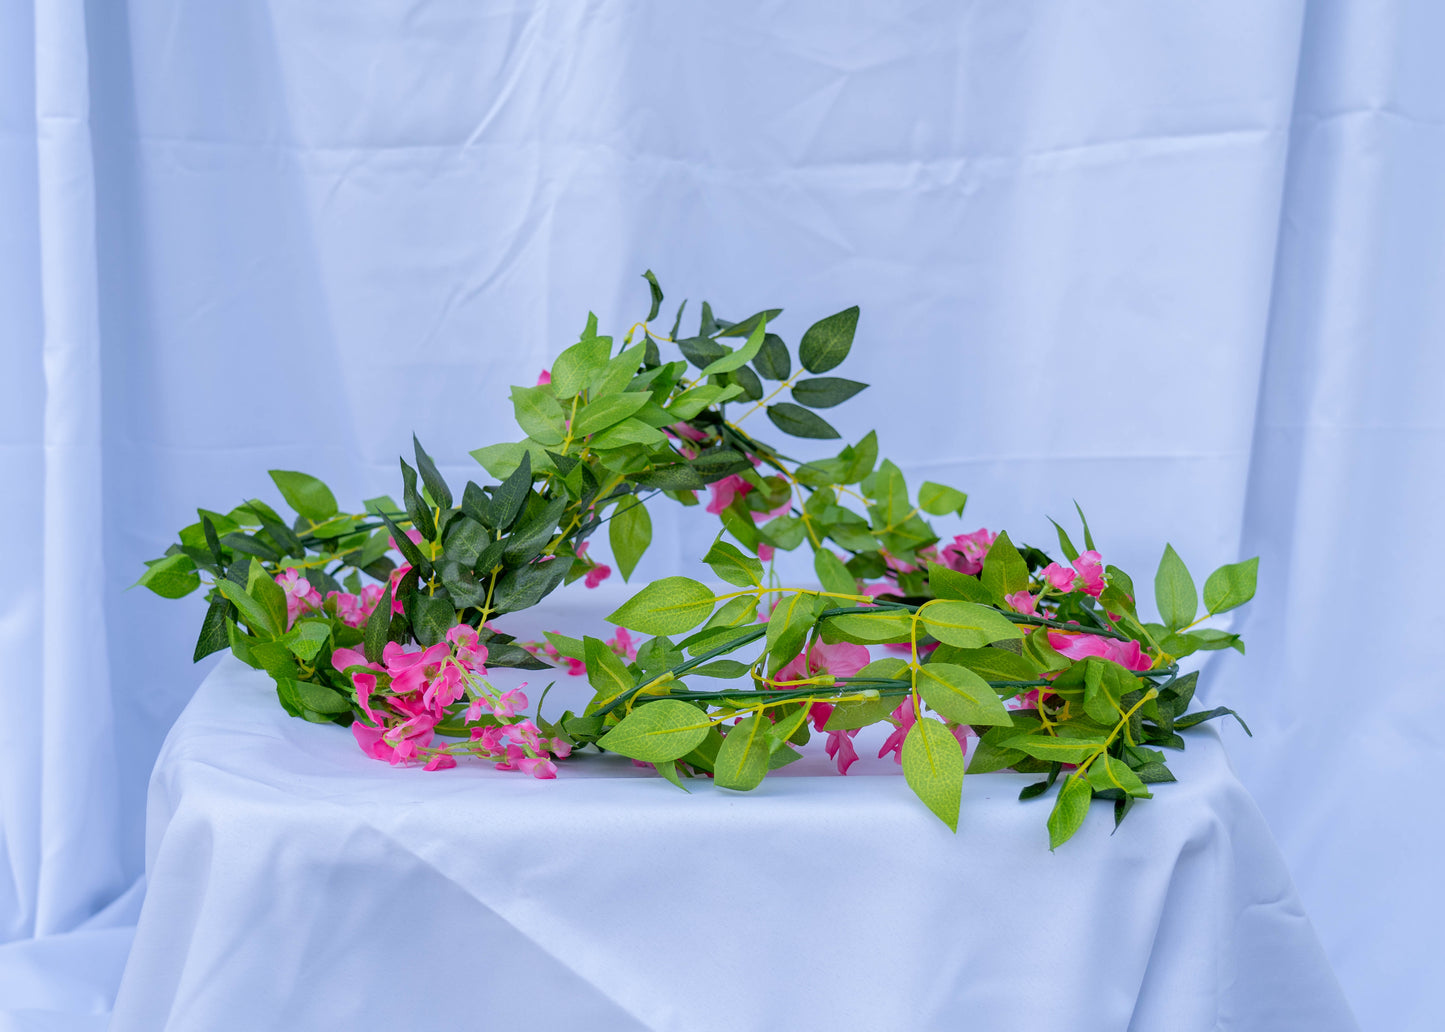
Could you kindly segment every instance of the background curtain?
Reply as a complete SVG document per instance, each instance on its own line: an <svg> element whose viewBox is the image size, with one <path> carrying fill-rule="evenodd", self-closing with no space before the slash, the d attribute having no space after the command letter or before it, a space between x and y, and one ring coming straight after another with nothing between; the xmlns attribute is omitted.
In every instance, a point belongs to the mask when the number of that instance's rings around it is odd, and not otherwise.
<svg viewBox="0 0 1445 1032"><path fill-rule="evenodd" d="M1365 1027L1424 1028L1442 898L1433 767L1441 759L1439 629L1431 618L1442 489L1445 229L1445 9L1430 0L1388 2L792 3L534 2L39 0L0 5L0 474L6 589L0 596L0 698L9 730L0 759L0 993L0 1027L105 1012L139 894L146 777L162 737L205 671L188 663L201 602L168 603L128 586L194 512L271 494L266 468L310 470L353 501L392 489L413 429L452 477L480 476L466 451L515 436L506 394L576 336L590 307L617 332L645 312L644 267L694 316L703 297L730 318L777 304L790 340L818 317L857 302L864 312L848 375L876 385L836 413L849 440L878 424L884 448L912 477L955 482L973 495L962 531L986 525L1044 545L1079 500L1107 557L1147 584L1167 537L1200 577L1220 563L1262 555L1260 597L1239 618L1250 656L1213 654L1203 696L1241 709L1257 737L1224 729L1234 763L1273 824L1315 923ZM692 571L713 525L695 512L657 510L658 538L640 576Z"/></svg>

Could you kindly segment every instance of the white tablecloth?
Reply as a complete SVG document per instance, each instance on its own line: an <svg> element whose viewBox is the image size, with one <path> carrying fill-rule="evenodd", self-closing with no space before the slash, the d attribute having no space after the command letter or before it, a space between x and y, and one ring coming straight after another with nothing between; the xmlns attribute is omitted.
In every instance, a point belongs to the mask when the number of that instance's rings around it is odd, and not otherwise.
<svg viewBox="0 0 1445 1032"><path fill-rule="evenodd" d="M1098 803L1080 835L1050 854L1044 822L1051 800L1016 801L1024 775L994 774L966 778L959 834L950 834L911 794L891 761L860 762L845 779L812 754L743 796L695 780L690 796L618 757L584 756L567 763L555 783L468 763L444 773L392 768L362 755L348 731L285 717L265 676L227 658L205 682L169 737L152 779L148 823L148 893L112 1021L116 1032L453 1027L722 1030L1117 1030L1294 1029L1321 1032L1356 1028L1262 817L1235 777L1214 732L1194 733L1174 764L1181 783L1157 787L1112 836L1112 808ZM559 691L580 700L585 685L564 675L546 710L555 718Z"/></svg>

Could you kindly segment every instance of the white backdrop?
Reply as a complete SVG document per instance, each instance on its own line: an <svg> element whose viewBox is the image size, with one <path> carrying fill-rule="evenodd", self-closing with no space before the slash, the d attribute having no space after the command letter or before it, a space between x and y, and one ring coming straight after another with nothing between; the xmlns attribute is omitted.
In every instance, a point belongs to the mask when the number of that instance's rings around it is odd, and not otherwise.
<svg viewBox="0 0 1445 1032"><path fill-rule="evenodd" d="M973 494L963 531L984 525L1047 544L1047 521L1083 503L1107 557L1147 582L1167 538L1197 572L1260 552L1260 599L1241 617L1251 655L1216 658L1205 697L1243 710L1257 737L1224 729L1234 762L1274 826L1321 935L1365 1027L1422 1028L1442 902L1431 762L1442 756L1430 548L1440 540L1445 238L1445 6L1401 2L787 3L360 1L349 3L40 0L0 5L0 469L5 591L0 594L0 701L11 727L0 761L0 941L0 1025L47 1009L104 1010L106 970L91 992L42 990L27 966L91 935L114 944L136 894L84 925L140 874L145 779L162 737L203 674L188 662L202 607L125 590L199 505L223 509L266 488L268 467L311 470L353 501L390 489L413 429L451 475L480 475L466 451L514 435L506 393L576 335L590 307L617 332L646 311L642 269L655 269L672 303L708 297L723 315L782 304L785 337L849 303L864 309L849 376L876 384L834 420L849 439L877 424L884 447L912 476L954 482ZM690 570L711 531L703 517L663 513L644 576Z"/></svg>

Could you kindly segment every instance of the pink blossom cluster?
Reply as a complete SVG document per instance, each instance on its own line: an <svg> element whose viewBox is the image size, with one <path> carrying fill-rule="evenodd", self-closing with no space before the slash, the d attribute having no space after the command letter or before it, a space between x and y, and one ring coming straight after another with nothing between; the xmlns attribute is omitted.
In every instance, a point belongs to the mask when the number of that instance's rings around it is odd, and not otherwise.
<svg viewBox="0 0 1445 1032"><path fill-rule="evenodd" d="M326 613L326 606L334 604L335 616L349 626L358 628L364 625L383 594L381 585L366 585L359 594L336 591L329 592L324 598L296 569L290 568L275 576L276 583L281 586L286 596L288 629L302 616Z"/></svg>
<svg viewBox="0 0 1445 1032"><path fill-rule="evenodd" d="M570 676L582 676L586 674L586 666L582 660L567 656L561 656L556 647L548 640L539 641L517 642L521 647L536 656L545 657L565 667ZM619 627L613 637L605 641L612 652L628 663L636 659L637 653L636 644L627 630Z"/></svg>
<svg viewBox="0 0 1445 1032"><path fill-rule="evenodd" d="M1040 573L1047 586L1036 596L1024 590L1006 596L1005 600L1015 611L1028 615L1035 615L1040 599L1051 590L1066 593L1073 591L1081 591L1094 598L1098 598L1106 585L1101 554L1093 549L1081 554L1071 562L1072 569L1064 567L1054 561Z"/></svg>
<svg viewBox="0 0 1445 1032"><path fill-rule="evenodd" d="M366 718L352 723L353 734L364 753L394 765L421 762L427 771L455 767L457 752L493 761L499 770L521 770L543 780L557 776L552 758L569 756L571 745L561 738L544 739L532 720L514 720L529 701L520 688L499 692L485 681L487 650L474 627L459 625L448 630L444 641L426 648L387 643L380 663L369 662L358 649L337 649L332 656L333 668L350 674L357 701ZM436 727L446 720L484 724L471 729L470 740L450 745L435 745ZM465 709L454 708L465 700Z"/></svg>

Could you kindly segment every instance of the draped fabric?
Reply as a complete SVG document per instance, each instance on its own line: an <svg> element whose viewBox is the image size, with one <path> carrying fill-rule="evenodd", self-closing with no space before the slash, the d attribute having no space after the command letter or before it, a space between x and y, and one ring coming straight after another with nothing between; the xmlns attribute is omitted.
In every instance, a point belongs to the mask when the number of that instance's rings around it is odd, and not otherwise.
<svg viewBox="0 0 1445 1032"><path fill-rule="evenodd" d="M780 304L779 332L794 342L812 320L856 302L864 311L853 356L839 372L874 386L828 416L849 440L872 428L912 480L952 481L972 494L962 531L985 525L1044 546L1079 501L1106 556L1146 586L1167 539L1197 573L1260 553L1260 598L1236 616L1250 655L1212 654L1200 696L1242 710L1256 737L1223 729L1231 759L1271 824L1345 989L1365 1027L1424 1028L1433 930L1445 890L1429 874L1442 843L1429 774L1440 754L1438 632L1428 620L1442 486L1442 243L1445 239L1444 9L1429 1L1168 3L729 3L358 0L353 3L41 0L0 5L0 483L4 483L0 693L9 732L0 765L0 1024L104 1012L140 889L146 779L165 733L205 673L188 662L202 606L126 590L200 505L220 509L270 491L267 468L309 470L352 501L392 490L413 430L453 478L481 475L466 451L515 436L506 395L580 331L589 308L617 333L646 312L645 267L693 319L703 297L730 318ZM692 571L714 528L699 512L655 510L656 541L638 576Z"/></svg>

